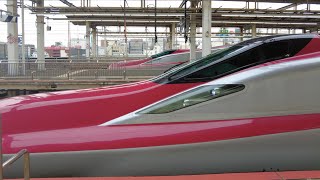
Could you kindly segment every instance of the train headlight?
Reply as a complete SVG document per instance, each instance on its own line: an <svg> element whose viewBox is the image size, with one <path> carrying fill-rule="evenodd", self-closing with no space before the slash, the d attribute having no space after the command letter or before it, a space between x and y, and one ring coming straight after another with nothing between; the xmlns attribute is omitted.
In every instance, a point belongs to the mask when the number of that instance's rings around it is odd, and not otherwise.
<svg viewBox="0 0 320 180"><path fill-rule="evenodd" d="M214 88L211 92L212 96L219 96L220 92L220 88Z"/></svg>
<svg viewBox="0 0 320 180"><path fill-rule="evenodd" d="M228 84L226 85L212 85L202 86L188 91L160 102L141 111L137 113L140 114L157 114L168 113L174 111L191 106L197 104L217 98L230 94L240 91L244 89L244 85L238 84Z"/></svg>

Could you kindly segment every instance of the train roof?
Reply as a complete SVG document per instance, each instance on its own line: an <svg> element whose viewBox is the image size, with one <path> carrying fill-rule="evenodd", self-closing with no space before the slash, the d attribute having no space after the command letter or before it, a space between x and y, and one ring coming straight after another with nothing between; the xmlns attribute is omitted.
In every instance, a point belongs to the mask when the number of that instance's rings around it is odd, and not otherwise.
<svg viewBox="0 0 320 180"><path fill-rule="evenodd" d="M317 34L289 34L284 35L280 35L268 36L260 37L244 41L236 45L243 46L254 43L265 42L274 41L287 40L294 39L311 38L309 39L315 38L320 36Z"/></svg>
<svg viewBox="0 0 320 180"><path fill-rule="evenodd" d="M206 84L234 84L246 82L251 81L255 81L264 79L268 76L273 76L276 74L282 73L286 74L291 71L306 71L320 68L320 51L315 53L307 54L295 57L285 59L281 59L273 62L267 62L263 64L246 69L212 81L211 81Z"/></svg>

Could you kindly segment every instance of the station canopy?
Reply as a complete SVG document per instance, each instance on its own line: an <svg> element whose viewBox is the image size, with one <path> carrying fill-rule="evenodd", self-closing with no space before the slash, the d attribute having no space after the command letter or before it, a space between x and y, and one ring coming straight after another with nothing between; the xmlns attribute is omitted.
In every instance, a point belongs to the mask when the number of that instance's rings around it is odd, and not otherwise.
<svg viewBox="0 0 320 180"><path fill-rule="evenodd" d="M191 14L196 14L196 19L197 27L202 27L202 5L201 0L193 0L191 1L181 0L177 3L171 3L174 1L162 0L128 0L114 1L119 6L110 6L110 1L105 0L94 1L99 3L94 4L89 0L59 0L61 5L57 6L52 5L41 7L37 6L37 2L42 1L46 2L46 0L32 0L32 6L29 7L33 14L44 15L54 20L67 20L71 22L75 25L85 25L88 21L92 27L103 26L121 26L170 27L173 23L182 24L185 18L189 21ZM212 1L212 27L241 27L245 28L254 25L259 28L294 28L298 29L313 28L318 29L320 14L320 0L256 0L252 1L234 0L225 0L215 1ZM228 6L229 2L243 3L243 7ZM272 4L276 3L278 8L265 8L266 3ZM171 5L168 7L163 7L161 4ZM192 8L191 4L196 4ZM183 4L187 4L186 8ZM264 4L263 8L260 4Z"/></svg>

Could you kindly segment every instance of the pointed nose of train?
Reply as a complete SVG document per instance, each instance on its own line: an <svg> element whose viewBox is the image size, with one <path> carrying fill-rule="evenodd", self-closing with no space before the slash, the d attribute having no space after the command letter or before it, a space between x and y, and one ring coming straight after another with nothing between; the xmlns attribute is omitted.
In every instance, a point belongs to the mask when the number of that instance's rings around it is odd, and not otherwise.
<svg viewBox="0 0 320 180"><path fill-rule="evenodd" d="M142 82L129 84L91 89L78 90L44 93L32 95L9 98L0 101L0 113L2 114L3 126L3 134L11 134L40 131L61 129L82 127L97 126L111 120L124 115L179 92L197 85L192 83L188 84L158 84L151 81L144 81Z"/></svg>

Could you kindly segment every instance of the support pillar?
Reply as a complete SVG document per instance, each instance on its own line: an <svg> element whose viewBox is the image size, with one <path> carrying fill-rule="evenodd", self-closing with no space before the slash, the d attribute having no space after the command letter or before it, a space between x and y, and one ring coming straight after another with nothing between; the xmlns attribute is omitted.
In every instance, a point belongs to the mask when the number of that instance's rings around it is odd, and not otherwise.
<svg viewBox="0 0 320 180"><path fill-rule="evenodd" d="M168 45L168 49L172 49L172 28L170 25L169 30L169 34Z"/></svg>
<svg viewBox="0 0 320 180"><path fill-rule="evenodd" d="M242 27L240 27L240 41L241 43L244 39L243 37L244 35L244 28Z"/></svg>
<svg viewBox="0 0 320 180"><path fill-rule="evenodd" d="M145 0L141 0L141 8L145 8Z"/></svg>
<svg viewBox="0 0 320 180"><path fill-rule="evenodd" d="M90 22L87 21L86 24L86 37L85 35L86 39L86 57L89 58L90 56Z"/></svg>
<svg viewBox="0 0 320 180"><path fill-rule="evenodd" d="M253 38L257 37L256 24L253 24L252 27L252 38Z"/></svg>
<svg viewBox="0 0 320 180"><path fill-rule="evenodd" d="M25 44L25 21L24 8L25 4L24 6L24 0L19 1L21 2L21 25L22 29L21 27L22 35L22 43L21 50L22 58L21 60L22 64L21 69L22 67L22 72L21 70L22 75L25 75L25 63L26 53L25 49L26 51Z"/></svg>
<svg viewBox="0 0 320 180"><path fill-rule="evenodd" d="M44 45L45 47L44 26L44 16L42 15L37 15L36 21L37 25L37 55L38 69L40 70L44 70L45 68L45 49ZM44 7L44 3L43 0L37 0L37 6L38 8L42 8Z"/></svg>
<svg viewBox="0 0 320 180"><path fill-rule="evenodd" d="M97 56L97 31L96 27L93 27L92 30L92 54L95 59Z"/></svg>
<svg viewBox="0 0 320 180"><path fill-rule="evenodd" d="M211 54L211 29L212 13L211 4L211 0L203 0L202 9L202 57L206 56L210 54Z"/></svg>
<svg viewBox="0 0 320 180"><path fill-rule="evenodd" d="M7 42L8 58L9 65L8 74L11 75L18 75L19 71L18 67L19 57L18 38L18 24L13 22L8 22L7 25L7 29L8 37L7 35L8 44ZM14 15L18 14L17 13L17 0L7 0L7 11L12 13Z"/></svg>
<svg viewBox="0 0 320 180"><path fill-rule="evenodd" d="M307 29L305 28L303 28L303 33L307 33Z"/></svg>
<svg viewBox="0 0 320 180"><path fill-rule="evenodd" d="M105 57L109 56L108 55L107 46L108 48L107 44L107 42L106 35L107 35L106 32L106 26L104 26L104 47Z"/></svg>
<svg viewBox="0 0 320 180"><path fill-rule="evenodd" d="M97 33L96 38L96 57L99 57L99 36ZM98 63L98 60L97 61Z"/></svg>
<svg viewBox="0 0 320 180"><path fill-rule="evenodd" d="M68 51L69 49L68 58L71 62L72 61L71 58L71 40L70 25L70 21L68 21Z"/></svg>
<svg viewBox="0 0 320 180"><path fill-rule="evenodd" d="M176 47L175 46L176 42L175 43L176 35L176 25L177 24L173 23L170 30L171 36L171 47L172 49Z"/></svg>
<svg viewBox="0 0 320 180"><path fill-rule="evenodd" d="M297 7L298 5L297 3L294 7L294 10L297 11ZM296 34L296 29L294 27L293 32L293 34Z"/></svg>
<svg viewBox="0 0 320 180"><path fill-rule="evenodd" d="M196 16L195 14L191 14L190 17L190 62L196 60ZM196 3L193 1L191 1L191 8L195 8L196 7Z"/></svg>

